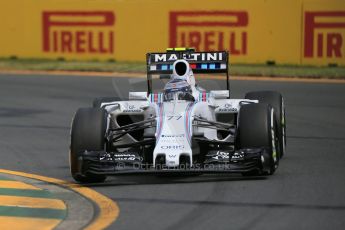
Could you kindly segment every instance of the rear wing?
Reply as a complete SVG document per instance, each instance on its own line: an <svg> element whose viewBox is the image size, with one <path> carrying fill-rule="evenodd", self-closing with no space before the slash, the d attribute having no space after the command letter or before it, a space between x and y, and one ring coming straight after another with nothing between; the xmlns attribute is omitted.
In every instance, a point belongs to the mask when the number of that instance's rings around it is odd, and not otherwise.
<svg viewBox="0 0 345 230"><path fill-rule="evenodd" d="M147 69L148 90L148 94L152 93L152 75L159 74L163 75L166 74L173 74L173 64L176 60L181 59L187 60L194 73L204 74L221 73L226 74L227 90L229 90L229 82L228 63L229 53L226 51L202 52L195 52L194 49L174 49L168 49L166 53L147 53L146 57Z"/></svg>

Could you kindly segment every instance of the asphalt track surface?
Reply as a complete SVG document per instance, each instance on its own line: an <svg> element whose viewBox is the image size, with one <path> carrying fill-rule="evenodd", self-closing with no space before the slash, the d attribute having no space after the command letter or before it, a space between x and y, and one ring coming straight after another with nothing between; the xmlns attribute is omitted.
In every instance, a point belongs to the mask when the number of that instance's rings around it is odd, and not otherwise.
<svg viewBox="0 0 345 230"><path fill-rule="evenodd" d="M287 153L275 175L267 178L252 178L248 179L238 176L201 176L185 178L145 176L125 176L109 178L105 183L89 186L116 201L120 208L120 214L117 220L111 225L110 229L284 229L345 229L345 84L330 84L291 82L249 81L231 81L232 98L241 98L249 90L277 90L284 94L287 112L287 126L288 146ZM125 78L115 79L104 77L52 76L12 75L0 74L0 168L27 172L72 181L69 173L68 160L69 133L71 119L77 108L89 106L94 97L112 95L116 87L126 90Z"/></svg>

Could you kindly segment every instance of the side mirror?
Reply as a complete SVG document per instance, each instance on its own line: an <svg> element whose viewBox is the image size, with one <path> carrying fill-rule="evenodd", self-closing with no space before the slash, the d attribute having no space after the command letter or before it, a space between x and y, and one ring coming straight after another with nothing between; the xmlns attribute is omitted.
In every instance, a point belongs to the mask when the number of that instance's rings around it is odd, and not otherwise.
<svg viewBox="0 0 345 230"><path fill-rule="evenodd" d="M147 98L147 92L129 92L129 100L145 100L146 102Z"/></svg>
<svg viewBox="0 0 345 230"><path fill-rule="evenodd" d="M210 97L214 98L215 99L226 99L230 97L230 93L229 90L213 90L211 91L210 92Z"/></svg>

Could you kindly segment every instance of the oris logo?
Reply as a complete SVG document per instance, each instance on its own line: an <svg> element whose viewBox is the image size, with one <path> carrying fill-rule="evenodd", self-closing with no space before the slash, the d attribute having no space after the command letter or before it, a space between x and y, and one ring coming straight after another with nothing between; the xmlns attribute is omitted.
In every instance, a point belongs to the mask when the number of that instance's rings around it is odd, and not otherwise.
<svg viewBox="0 0 345 230"><path fill-rule="evenodd" d="M161 149L168 150L183 150L185 148L184 145L174 145L164 146L165 145L161 146Z"/></svg>

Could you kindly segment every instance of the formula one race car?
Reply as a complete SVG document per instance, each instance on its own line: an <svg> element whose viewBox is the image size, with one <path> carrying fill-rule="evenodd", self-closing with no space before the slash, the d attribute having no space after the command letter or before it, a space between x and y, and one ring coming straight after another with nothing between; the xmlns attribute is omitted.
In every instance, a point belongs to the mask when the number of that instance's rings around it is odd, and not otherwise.
<svg viewBox="0 0 345 230"><path fill-rule="evenodd" d="M147 53L147 92L129 92L129 97L125 99L117 97L95 99L91 108L80 108L76 113L71 126L70 166L72 175L75 180L83 183L104 181L106 176L124 174L199 174L210 173L214 174L239 173L246 176L255 175L270 175L274 173L285 150L286 143L284 102L280 93L272 91L262 91L250 92L245 95L245 99L230 99L230 93L228 67L228 52L196 52L192 49L176 49L168 49L166 53ZM214 74L223 74L225 90L214 90L206 91L196 82L194 74ZM153 81L157 74L159 79L167 79L165 86L156 92L153 91Z"/></svg>

